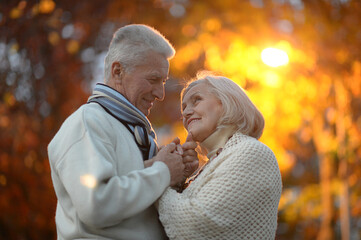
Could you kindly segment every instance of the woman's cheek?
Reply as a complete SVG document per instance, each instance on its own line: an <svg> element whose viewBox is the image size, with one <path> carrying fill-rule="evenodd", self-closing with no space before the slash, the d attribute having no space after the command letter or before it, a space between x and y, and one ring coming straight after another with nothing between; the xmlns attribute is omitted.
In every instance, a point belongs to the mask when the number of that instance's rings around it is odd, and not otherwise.
<svg viewBox="0 0 361 240"><path fill-rule="evenodd" d="M192 134L193 140L197 142L201 141L200 140L199 137L199 133L201 132L197 131L194 131L196 130L192 129L187 132L190 134Z"/></svg>

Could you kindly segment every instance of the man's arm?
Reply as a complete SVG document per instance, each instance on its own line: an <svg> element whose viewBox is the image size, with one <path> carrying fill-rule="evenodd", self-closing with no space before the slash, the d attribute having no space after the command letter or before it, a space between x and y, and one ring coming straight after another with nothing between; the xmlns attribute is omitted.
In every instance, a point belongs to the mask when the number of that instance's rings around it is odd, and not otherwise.
<svg viewBox="0 0 361 240"><path fill-rule="evenodd" d="M155 202L172 181L176 181L176 175L171 173L168 165L156 160L150 168L135 170L130 172L124 171L124 175L119 176L119 169L129 167L118 164L126 164L135 156L131 154L118 156L115 151L114 142L114 132L110 126L106 127L109 123L102 116L95 111L89 110L92 117L84 118L84 122L77 120L79 116L69 124L64 125L64 131L54 141L49 149L49 156L54 172L60 181L57 185L60 193L59 199L60 204L64 201L72 204L82 222L93 227L101 228L119 224L122 220L133 216L143 211ZM179 158L174 162L179 164L182 170L183 164L179 155L172 153L173 149L171 145L163 154L167 162Z"/></svg>
<svg viewBox="0 0 361 240"><path fill-rule="evenodd" d="M74 145L57 165L56 169L60 179L74 206L81 221L90 226L98 228L106 227L118 224L124 219L131 217L143 211L151 205L162 193L167 186L169 186L171 180L169 171L166 165L160 162L154 163L152 167L145 169L135 170L119 177L116 171L116 167L113 162L109 160L115 157L111 151L112 146L103 143L95 148L94 139L88 139L88 143L80 147L81 142Z"/></svg>

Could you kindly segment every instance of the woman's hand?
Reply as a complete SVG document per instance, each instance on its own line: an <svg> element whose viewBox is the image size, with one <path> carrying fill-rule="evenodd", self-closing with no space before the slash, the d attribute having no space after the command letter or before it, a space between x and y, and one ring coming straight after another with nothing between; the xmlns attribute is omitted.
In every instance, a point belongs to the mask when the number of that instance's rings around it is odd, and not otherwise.
<svg viewBox="0 0 361 240"><path fill-rule="evenodd" d="M184 173L184 177L187 178L195 171L196 171L199 165L199 161L197 152L195 150L198 145L195 141L193 141L192 135L190 132L185 142L182 146L183 152L182 156L183 158L183 162L185 166Z"/></svg>
<svg viewBox="0 0 361 240"><path fill-rule="evenodd" d="M173 142L176 146L175 150L173 151L172 152L182 156L183 152L182 146L180 144L180 140L177 136L174 140L173 138L172 144ZM150 159L144 161L144 166L145 168L150 167L152 166L155 160L154 158ZM164 149L164 146L162 146L160 147L158 152L162 150L163 147Z"/></svg>

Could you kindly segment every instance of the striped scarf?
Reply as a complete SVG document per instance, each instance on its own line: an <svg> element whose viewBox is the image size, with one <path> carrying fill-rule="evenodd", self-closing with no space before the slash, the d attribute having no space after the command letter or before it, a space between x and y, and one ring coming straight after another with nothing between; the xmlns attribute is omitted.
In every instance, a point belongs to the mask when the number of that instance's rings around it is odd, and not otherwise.
<svg viewBox="0 0 361 240"><path fill-rule="evenodd" d="M141 151L143 156L143 160L149 159L156 155L158 148L156 142L156 136L151 124L145 115L129 102L124 96L114 89L108 86L103 84L97 83L93 91L93 94L89 97L88 102L89 103L93 102L97 103L101 106L111 115L121 122L133 135L138 146Z"/></svg>

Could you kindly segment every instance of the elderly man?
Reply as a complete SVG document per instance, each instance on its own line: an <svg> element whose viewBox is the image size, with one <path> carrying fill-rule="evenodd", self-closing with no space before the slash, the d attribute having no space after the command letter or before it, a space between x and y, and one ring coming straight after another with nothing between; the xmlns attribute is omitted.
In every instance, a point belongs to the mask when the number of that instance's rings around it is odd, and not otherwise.
<svg viewBox="0 0 361 240"><path fill-rule="evenodd" d="M66 120L48 146L48 151L53 183L58 200L56 220L58 239L162 239L166 237L153 204L161 195L167 187L177 185L197 167L198 163L197 155L195 151L196 143L190 140L180 146L178 139L158 150L153 129L147 118L155 100L164 100L164 85L168 76L169 62L175 52L170 43L157 31L147 26L134 24L123 27L116 31L110 44L108 53L105 59L105 84L97 84L87 104L83 105Z"/></svg>

